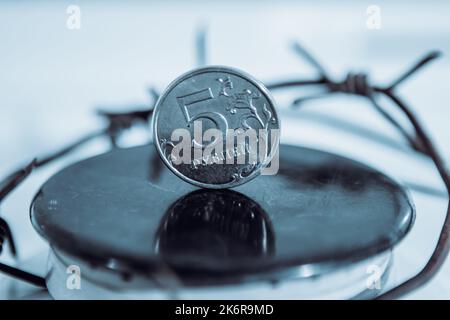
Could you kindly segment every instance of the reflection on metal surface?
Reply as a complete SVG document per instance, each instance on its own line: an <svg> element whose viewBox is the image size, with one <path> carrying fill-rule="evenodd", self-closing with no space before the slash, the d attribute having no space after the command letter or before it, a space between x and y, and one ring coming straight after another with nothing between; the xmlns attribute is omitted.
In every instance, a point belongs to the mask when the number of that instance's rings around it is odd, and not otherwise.
<svg viewBox="0 0 450 320"><path fill-rule="evenodd" d="M269 218L260 205L244 195L230 190L197 190L177 200L167 211L161 221L156 240L155 250L162 256L179 255L192 255L198 258L202 257L218 259L236 259L254 257L263 257L273 255L275 248L275 235Z"/></svg>

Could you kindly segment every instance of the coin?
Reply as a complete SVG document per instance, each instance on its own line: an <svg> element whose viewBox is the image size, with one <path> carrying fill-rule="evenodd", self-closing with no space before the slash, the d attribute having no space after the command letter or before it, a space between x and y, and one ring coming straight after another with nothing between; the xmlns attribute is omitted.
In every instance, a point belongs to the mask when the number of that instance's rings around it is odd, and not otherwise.
<svg viewBox="0 0 450 320"><path fill-rule="evenodd" d="M153 116L153 140L159 154L166 165L177 175L186 181L197 186L214 189L236 187L254 178L266 170L270 174L276 171L273 159L277 153L279 141L279 119L276 113L274 100L263 84L246 73L232 68L220 66L210 66L190 71L173 81L157 101Z"/></svg>

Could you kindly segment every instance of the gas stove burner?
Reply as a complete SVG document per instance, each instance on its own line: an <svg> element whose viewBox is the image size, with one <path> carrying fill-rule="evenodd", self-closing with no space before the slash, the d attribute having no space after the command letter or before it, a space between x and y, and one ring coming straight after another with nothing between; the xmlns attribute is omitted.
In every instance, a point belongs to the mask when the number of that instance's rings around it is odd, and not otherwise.
<svg viewBox="0 0 450 320"><path fill-rule="evenodd" d="M384 280L388 274L392 249L408 232L414 221L413 205L403 189L388 177L360 163L330 153L296 146L280 145L280 170L276 176L264 176L232 190L202 190L178 179L160 161L153 147L147 146L120 149L82 161L62 170L43 185L32 203L31 216L33 226L52 246L46 285L54 298L156 298L170 297L195 298L229 297L234 299L263 296L271 289L273 298L315 298L322 297L345 298L361 297L367 290L368 267L377 266ZM81 273L81 290L70 290L66 287L67 267L76 265Z"/></svg>
<svg viewBox="0 0 450 320"><path fill-rule="evenodd" d="M320 276L312 276L311 271L320 266L302 266L286 268L279 272L274 272L263 279L255 277L225 285L213 282L209 285L199 286L189 286L181 284L175 276L169 272L156 273L150 276L136 274L132 279L124 278L117 272L106 269L100 270L89 263L60 252L56 250L51 250L49 258L49 274L47 278L48 290L54 298L61 299L184 299L192 300L201 299L229 299L234 300L263 299L269 295L272 300L285 299L367 299L375 297L379 292L376 287L368 289L368 271L376 269L379 277L379 286L382 287L387 281L392 260L392 253L388 251L349 265L335 266L330 269L324 269ZM68 267L77 265L83 272L83 278L80 290L68 290L66 286Z"/></svg>

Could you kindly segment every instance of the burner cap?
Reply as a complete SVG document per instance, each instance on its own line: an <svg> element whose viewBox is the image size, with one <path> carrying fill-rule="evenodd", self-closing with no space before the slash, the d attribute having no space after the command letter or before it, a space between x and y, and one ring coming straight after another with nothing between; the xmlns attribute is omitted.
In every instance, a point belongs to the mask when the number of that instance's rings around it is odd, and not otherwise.
<svg viewBox="0 0 450 320"><path fill-rule="evenodd" d="M364 260L390 249L404 237L414 221L414 210L411 202L401 187L386 176L360 163L329 153L296 146L280 145L280 169L277 175L261 177L232 190L209 190L199 189L179 179L163 165L152 146L144 146L127 149L120 149L82 161L62 170L47 181L34 199L31 209L31 216L34 227L57 250L87 262L92 266L112 269L124 274L150 274L167 265L187 283L231 282L250 275L274 273L292 267L308 266L309 275L323 273L333 268Z"/></svg>

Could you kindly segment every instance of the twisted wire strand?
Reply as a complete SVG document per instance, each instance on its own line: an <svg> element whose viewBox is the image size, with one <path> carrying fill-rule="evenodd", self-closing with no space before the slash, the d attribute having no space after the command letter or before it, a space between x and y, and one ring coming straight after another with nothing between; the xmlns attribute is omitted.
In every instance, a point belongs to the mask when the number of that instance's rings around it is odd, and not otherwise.
<svg viewBox="0 0 450 320"><path fill-rule="evenodd" d="M23 167L13 172L0 182L0 203L13 191L36 169L42 167L63 157L76 149L97 138L104 136L109 137L112 146L116 147L116 138L125 130L131 127L138 122L147 121L152 114L153 106L147 109L122 113L114 113L99 111L99 115L105 118L107 122L106 128L98 132L95 132L84 137L53 153L38 159L36 158ZM43 288L46 288L45 278L33 274L5 264L0 263L0 271L22 280ZM18 256L15 242L10 228L6 220L0 217L0 256L4 248L4 244L8 242L11 253L14 257ZM156 101L157 92L154 89L150 89L150 93L153 98L153 105Z"/></svg>
<svg viewBox="0 0 450 320"><path fill-rule="evenodd" d="M324 68L304 48L297 44L296 51L319 72L320 78L316 80L295 80L271 84L267 88L276 89L309 85L321 85L326 87L327 91L319 97L335 93L341 93L361 96L367 98L372 106L405 137L411 147L415 150L428 156L433 162L446 188L447 195L450 199L450 177L445 164L423 126L410 108L394 92L397 87L430 62L441 56L440 52L432 51L420 59L388 86L384 87L373 86L369 84L367 75L359 73L349 73L343 81L332 81L328 76ZM449 200L444 222L439 235L437 244L426 264L416 275L397 285L378 296L377 299L395 299L421 287L429 281L438 273L445 261L450 250L450 202ZM412 135L384 109L377 102L377 95L384 95L401 111L411 124L414 129L414 135ZM295 105L308 100L308 96L295 99Z"/></svg>

